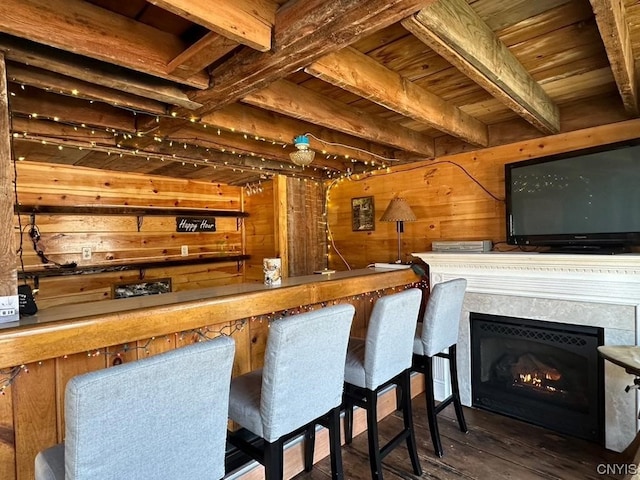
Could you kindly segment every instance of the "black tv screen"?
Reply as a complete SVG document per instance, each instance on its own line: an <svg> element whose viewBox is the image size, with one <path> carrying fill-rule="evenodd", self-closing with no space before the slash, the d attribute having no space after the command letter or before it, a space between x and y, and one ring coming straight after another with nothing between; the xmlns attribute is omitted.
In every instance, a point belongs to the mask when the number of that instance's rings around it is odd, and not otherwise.
<svg viewBox="0 0 640 480"><path fill-rule="evenodd" d="M505 164L507 243L514 245L548 246L579 250L596 250L602 247L626 247L640 244L640 139L634 141L607 145L595 148L519 162Z"/></svg>

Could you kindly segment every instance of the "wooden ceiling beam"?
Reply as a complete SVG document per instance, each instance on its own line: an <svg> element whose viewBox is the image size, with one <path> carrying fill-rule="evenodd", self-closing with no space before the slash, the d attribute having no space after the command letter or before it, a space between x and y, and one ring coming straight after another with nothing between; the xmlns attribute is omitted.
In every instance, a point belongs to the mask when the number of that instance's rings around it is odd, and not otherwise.
<svg viewBox="0 0 640 480"><path fill-rule="evenodd" d="M181 144L184 143L200 146L225 152L232 155L246 155L280 160L289 161L288 152L279 145L274 145L269 142L257 141L253 139L244 139L242 135L221 130L219 135L214 128L205 128L201 125L189 123L176 130L172 129L171 133L167 135L163 135L163 143L171 141ZM162 127L156 134L162 135Z"/></svg>
<svg viewBox="0 0 640 480"><path fill-rule="evenodd" d="M145 77L139 74L129 73L117 68L112 69L100 62L90 59L86 59L48 47L0 34L0 51L4 52L8 60L39 68L92 84L98 85L171 105L178 106L187 110L193 110L199 108L200 104L189 99L185 93L173 85L154 77Z"/></svg>
<svg viewBox="0 0 640 480"><path fill-rule="evenodd" d="M171 133L163 137L165 142L170 141L177 143L182 142L224 152L230 155L241 155L254 158L258 161L265 159L271 159L280 162L281 168L289 173L292 163L288 154L294 150L293 146L286 147L271 142L256 140L252 137L233 132L222 131L218 134L214 128L205 128L189 122L178 130L171 129ZM326 167L332 170L344 171L351 166L351 161L347 164L338 160L327 159L318 155L314 162L314 166ZM162 128L158 133L162 134Z"/></svg>
<svg viewBox="0 0 640 480"><path fill-rule="evenodd" d="M590 0L595 16L597 25L600 32L616 83L626 111L636 117L640 114L637 72L635 64L635 59L629 31L629 27L623 0Z"/></svg>
<svg viewBox="0 0 640 480"><path fill-rule="evenodd" d="M392 24L410 15L435 0L369 0L365 2L358 0L308 0L304 1L290 1L276 12L272 51L263 53L248 49L244 49L212 71L213 84L209 89L190 92L191 99L207 105L197 112L202 115L238 100L254 91L265 87L274 81L285 77L324 55L344 47L369 34Z"/></svg>
<svg viewBox="0 0 640 480"><path fill-rule="evenodd" d="M488 130L486 125L467 114L454 105L413 83L364 54L354 49L348 47L340 51L332 53L321 58L306 68L306 72L327 82L370 100L387 108L463 140L473 145L488 146Z"/></svg>
<svg viewBox="0 0 640 480"><path fill-rule="evenodd" d="M240 44L214 32L210 32L203 37L172 60L167 67L167 73L182 78L187 79L205 69L214 62L230 52Z"/></svg>
<svg viewBox="0 0 640 480"><path fill-rule="evenodd" d="M23 66L19 64L12 63L7 65L7 74L10 81L16 83L31 86L37 88L87 100L103 102L109 105L128 108L138 112L144 112L156 115L165 115L168 111L164 103L93 84L36 68Z"/></svg>
<svg viewBox="0 0 640 480"><path fill-rule="evenodd" d="M209 0L148 0L153 4L189 20L238 43L245 45L262 52L267 51L271 48L272 29L275 22L275 15L277 6L275 2L267 0L217 0L213 6Z"/></svg>
<svg viewBox="0 0 640 480"><path fill-rule="evenodd" d="M430 137L372 115L343 103L331 99L285 80L279 80L266 88L246 96L243 101L250 104L319 125L372 141L415 153L428 157L432 157L434 153L434 140Z"/></svg>
<svg viewBox="0 0 640 480"><path fill-rule="evenodd" d="M380 158L367 152L371 152L386 158L394 158L392 149L384 148L380 146L353 136L340 133L330 129L304 122L266 110L255 108L240 103L236 103L210 113L202 117L201 122L217 127L244 133L254 137L264 138L269 141L273 141L281 143L292 143L295 137L305 133L309 133L323 141L318 141L311 136L310 140L311 148L320 154L343 157L347 157L364 162L379 162Z"/></svg>
<svg viewBox="0 0 640 480"><path fill-rule="evenodd" d="M22 38L26 38L46 45L163 78L167 78L198 88L205 88L209 86L209 78L205 71L186 80L166 74L167 64L186 48L186 44L178 37L121 15L113 13L83 0L1 0L0 5L0 31Z"/></svg>
<svg viewBox="0 0 640 480"><path fill-rule="evenodd" d="M68 140L83 142L89 148L91 140L104 146L116 147L119 139L111 133L105 131L97 132L93 135L89 135L90 132L70 125L62 124L58 122L45 120L36 120L23 117L18 117L14 116L12 119L12 132L21 136L28 131L28 135L44 137L50 137L51 139ZM20 138L19 136L13 138Z"/></svg>
<svg viewBox="0 0 640 480"><path fill-rule="evenodd" d="M58 95L33 89L23 90L18 88L14 85L11 91L15 94L10 97L10 108L12 113L43 119L56 119L62 123L68 123L76 125L84 124L89 127L114 129L120 132L127 132L133 135L136 131L136 117L130 112L104 104L95 104L91 105L86 100Z"/></svg>
<svg viewBox="0 0 640 480"><path fill-rule="evenodd" d="M302 169L302 168L282 160L266 158L254 157L246 153L241 155L228 152L212 151L208 152L204 149L197 151L190 151L187 155L179 145L170 146L164 142L161 144L155 144L147 146L144 151L140 151L139 156L143 158L145 154L162 155L168 160L182 162L186 164L195 162L209 166L245 169L289 174L296 173L296 175L312 177L318 177L323 173L311 168Z"/></svg>
<svg viewBox="0 0 640 480"><path fill-rule="evenodd" d="M403 26L419 39L527 121L543 132L549 134L558 133L560 128L559 108L545 91L531 76L524 67L488 26L469 5L466 0L447 0L433 3L402 22Z"/></svg>
<svg viewBox="0 0 640 480"><path fill-rule="evenodd" d="M66 148L62 151L57 148L57 146L50 143L42 144L42 140L29 139L21 138L14 138L12 143L14 156L20 162L28 162L51 163L69 165L74 165L92 155L94 153L87 148L80 149L74 148ZM26 180L22 177L19 181L23 182Z"/></svg>
<svg viewBox="0 0 640 480"><path fill-rule="evenodd" d="M25 161L68 164L98 169L130 172L135 171L139 173L163 170L163 175L170 176L181 165L190 169L210 169L212 177L217 168L241 173L250 172L257 178L262 171L272 173L282 172L280 162L268 161L264 162L248 157L241 158L232 155L221 153L212 154L203 152L192 153L185 155L180 148L172 148L154 145L145 150L134 153L133 149L116 149L112 147L100 145L88 147L82 142L71 140L66 140L59 142L65 146L63 153L47 144L48 150L41 147L42 142L50 140L47 136L34 135L14 139L16 153L25 157ZM318 179L322 176L320 172L293 166L289 174L294 173L299 176ZM37 154L30 150L29 145L37 145ZM161 162L158 157L164 158ZM151 157L148 161L145 157Z"/></svg>

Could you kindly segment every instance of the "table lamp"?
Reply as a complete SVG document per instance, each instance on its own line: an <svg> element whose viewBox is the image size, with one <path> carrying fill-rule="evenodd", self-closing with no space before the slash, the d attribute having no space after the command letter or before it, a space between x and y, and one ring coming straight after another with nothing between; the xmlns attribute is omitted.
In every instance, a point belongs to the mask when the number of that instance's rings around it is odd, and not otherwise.
<svg viewBox="0 0 640 480"><path fill-rule="evenodd" d="M398 197L394 197L391 201L379 221L396 222L397 226L398 242L398 258L395 263L402 263L401 256L401 236L404 230L403 222L408 221L415 221L418 219L404 198Z"/></svg>

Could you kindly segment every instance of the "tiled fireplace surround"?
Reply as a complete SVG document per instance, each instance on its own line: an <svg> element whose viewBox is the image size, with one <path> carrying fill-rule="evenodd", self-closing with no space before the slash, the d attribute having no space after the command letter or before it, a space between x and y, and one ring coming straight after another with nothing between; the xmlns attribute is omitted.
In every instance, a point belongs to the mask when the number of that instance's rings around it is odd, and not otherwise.
<svg viewBox="0 0 640 480"><path fill-rule="evenodd" d="M581 325L603 327L605 345L637 345L640 331L640 254L606 255L582 255L527 253L413 253L429 265L431 285L461 276L468 281L458 345L458 366L462 403L471 407L471 369L469 312L475 312ZM622 451L635 437L637 429L638 396L636 390L627 393L623 390L634 379L621 368L605 361L605 446L614 451Z"/></svg>

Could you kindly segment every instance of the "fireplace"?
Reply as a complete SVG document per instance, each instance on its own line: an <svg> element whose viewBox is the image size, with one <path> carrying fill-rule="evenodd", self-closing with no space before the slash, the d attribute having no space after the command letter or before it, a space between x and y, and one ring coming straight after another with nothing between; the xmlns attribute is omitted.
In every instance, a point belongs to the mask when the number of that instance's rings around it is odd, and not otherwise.
<svg viewBox="0 0 640 480"><path fill-rule="evenodd" d="M605 255L547 254L516 252L506 253L457 253L426 252L413 254L428 264L431 285L461 276L468 280L457 346L458 378L462 403L467 406L472 406L471 371L470 312L512 317L534 319L547 322L604 328L604 345L637 345L640 337L640 254ZM624 392L632 378L624 369L609 362L604 362L604 390L605 448L621 453L635 438L640 426L637 416L640 405L636 391ZM434 363L434 389L445 394L451 389L445 366Z"/></svg>
<svg viewBox="0 0 640 480"><path fill-rule="evenodd" d="M604 343L604 328L574 325L471 312L471 381L473 406L510 416L566 434L604 444L604 413L603 362L597 352L597 346Z"/></svg>

